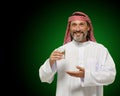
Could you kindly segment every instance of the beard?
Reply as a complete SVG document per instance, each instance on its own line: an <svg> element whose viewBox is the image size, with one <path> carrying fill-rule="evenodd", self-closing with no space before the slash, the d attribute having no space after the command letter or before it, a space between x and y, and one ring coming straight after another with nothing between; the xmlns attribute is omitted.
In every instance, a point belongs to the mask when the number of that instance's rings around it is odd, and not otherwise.
<svg viewBox="0 0 120 96"><path fill-rule="evenodd" d="M83 40L84 38L83 33L80 33L80 36L73 36L73 38L74 40L79 42Z"/></svg>
<svg viewBox="0 0 120 96"><path fill-rule="evenodd" d="M81 42L86 39L87 35L87 32L79 31L78 30L79 34L80 35L76 35L77 32L75 31L76 32L71 32L71 35L73 39L74 40L78 42Z"/></svg>

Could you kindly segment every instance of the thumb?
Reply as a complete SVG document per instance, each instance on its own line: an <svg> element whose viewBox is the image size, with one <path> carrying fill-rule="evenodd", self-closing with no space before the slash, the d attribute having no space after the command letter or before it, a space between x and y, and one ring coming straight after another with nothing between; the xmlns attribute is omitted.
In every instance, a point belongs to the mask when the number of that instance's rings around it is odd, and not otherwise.
<svg viewBox="0 0 120 96"><path fill-rule="evenodd" d="M75 67L81 71L84 71L84 68L79 66L77 66Z"/></svg>

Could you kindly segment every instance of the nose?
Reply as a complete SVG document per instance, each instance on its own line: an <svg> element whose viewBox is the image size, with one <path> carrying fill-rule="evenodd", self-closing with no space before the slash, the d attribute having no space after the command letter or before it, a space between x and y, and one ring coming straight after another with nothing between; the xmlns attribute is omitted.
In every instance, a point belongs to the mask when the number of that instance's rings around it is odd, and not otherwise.
<svg viewBox="0 0 120 96"><path fill-rule="evenodd" d="M76 31L80 31L80 26L76 26Z"/></svg>

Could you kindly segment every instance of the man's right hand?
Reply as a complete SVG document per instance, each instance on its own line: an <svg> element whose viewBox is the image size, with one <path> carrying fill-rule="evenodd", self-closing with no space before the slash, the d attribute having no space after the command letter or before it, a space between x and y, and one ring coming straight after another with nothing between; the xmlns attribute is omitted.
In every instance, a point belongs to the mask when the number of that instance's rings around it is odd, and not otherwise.
<svg viewBox="0 0 120 96"><path fill-rule="evenodd" d="M56 50L57 51L53 51L50 56L49 61L52 68L52 65L56 62L54 61L62 59L63 53Z"/></svg>

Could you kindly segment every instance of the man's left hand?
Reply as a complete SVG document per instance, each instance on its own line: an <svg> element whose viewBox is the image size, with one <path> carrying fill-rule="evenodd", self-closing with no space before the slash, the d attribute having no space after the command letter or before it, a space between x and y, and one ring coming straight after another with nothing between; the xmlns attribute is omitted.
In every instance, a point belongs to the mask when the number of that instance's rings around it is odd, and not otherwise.
<svg viewBox="0 0 120 96"><path fill-rule="evenodd" d="M75 77L79 77L84 78L85 71L83 67L77 66L75 67L80 70L78 71L67 71L65 72L71 76Z"/></svg>

